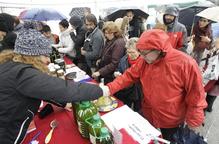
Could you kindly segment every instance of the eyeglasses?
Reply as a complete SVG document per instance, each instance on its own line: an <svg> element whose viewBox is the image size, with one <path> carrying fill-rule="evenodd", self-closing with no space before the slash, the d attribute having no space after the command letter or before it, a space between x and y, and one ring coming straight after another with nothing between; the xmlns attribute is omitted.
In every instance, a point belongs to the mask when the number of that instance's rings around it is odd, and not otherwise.
<svg viewBox="0 0 219 144"><path fill-rule="evenodd" d="M208 22L208 20L202 19L198 20L201 22L206 22L204 23Z"/></svg>
<svg viewBox="0 0 219 144"><path fill-rule="evenodd" d="M145 57L149 54L157 50L153 50L147 51L148 52L138 50L138 51L140 54L141 55Z"/></svg>

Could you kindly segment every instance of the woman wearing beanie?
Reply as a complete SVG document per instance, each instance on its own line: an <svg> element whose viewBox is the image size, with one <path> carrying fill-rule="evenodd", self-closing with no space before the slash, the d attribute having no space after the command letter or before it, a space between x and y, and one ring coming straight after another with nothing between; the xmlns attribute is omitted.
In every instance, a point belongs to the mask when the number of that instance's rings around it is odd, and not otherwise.
<svg viewBox="0 0 219 144"><path fill-rule="evenodd" d="M21 33L19 33L15 43L15 47L14 51L10 50L3 50L0 54L0 96L0 144L17 144L21 143L26 133L28 127L39 107L41 100L48 101L52 101L58 103L63 103L80 101L85 100L93 100L99 98L103 94L101 90L98 86L90 84L67 81L54 77L48 75L47 65L45 64L49 62L48 56L51 52L50 43L41 33L36 30L31 28L24 25L24 28Z"/></svg>
<svg viewBox="0 0 219 144"><path fill-rule="evenodd" d="M57 50L61 53L68 55L72 57L75 57L76 55L76 53L74 47L74 43L71 38L70 36L70 32L68 28L69 26L69 24L67 20L65 19L64 19L60 22L59 23L59 28L61 33L60 35L60 39L59 37L60 41L59 44L55 45L52 45L57 48L59 49Z"/></svg>

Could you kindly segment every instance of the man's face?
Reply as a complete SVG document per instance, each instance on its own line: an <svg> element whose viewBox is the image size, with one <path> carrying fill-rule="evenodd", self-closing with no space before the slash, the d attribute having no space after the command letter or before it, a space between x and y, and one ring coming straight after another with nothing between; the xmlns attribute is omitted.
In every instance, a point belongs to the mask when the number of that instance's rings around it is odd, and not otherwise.
<svg viewBox="0 0 219 144"><path fill-rule="evenodd" d="M134 15L132 11L128 11L126 15L128 17L129 21L129 22L133 20Z"/></svg>
<svg viewBox="0 0 219 144"><path fill-rule="evenodd" d="M140 55L143 57L148 64L151 64L157 60L161 52L162 51L154 50L139 50Z"/></svg>
<svg viewBox="0 0 219 144"><path fill-rule="evenodd" d="M165 22L167 24L169 24L173 22L175 18L175 16L167 14L164 16Z"/></svg>
<svg viewBox="0 0 219 144"><path fill-rule="evenodd" d="M2 41L6 35L6 32L0 31L0 41Z"/></svg>
<svg viewBox="0 0 219 144"><path fill-rule="evenodd" d="M96 27L94 23L92 22L87 21L87 20L86 18L85 23L86 27L89 32L93 31L95 28Z"/></svg>

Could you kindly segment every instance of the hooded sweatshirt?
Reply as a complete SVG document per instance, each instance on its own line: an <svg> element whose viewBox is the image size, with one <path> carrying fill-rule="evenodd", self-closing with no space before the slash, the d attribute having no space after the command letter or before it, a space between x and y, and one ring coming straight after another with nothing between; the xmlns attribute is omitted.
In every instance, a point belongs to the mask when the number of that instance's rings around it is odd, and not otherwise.
<svg viewBox="0 0 219 144"><path fill-rule="evenodd" d="M171 6L166 9L163 17L164 23L167 27L167 32L170 38L170 42L171 42L173 48L178 49L184 52L186 52L187 46L187 32L186 27L182 24L178 22L179 9L178 8L173 6L173 7ZM171 15L175 17L174 22L169 24L165 24L165 18L164 20L165 15Z"/></svg>
<svg viewBox="0 0 219 144"><path fill-rule="evenodd" d="M194 59L187 55L177 50L172 48L168 35L162 30L155 29L153 30L149 30L143 33L140 38L136 46L140 50L148 50L157 49L167 54L163 57L151 64L148 64L142 57L133 65L128 69L127 69L123 75L118 77L112 82L107 85L109 88L112 95L118 91L127 87L136 82L140 80L142 86L142 90L144 95L142 102L142 111L145 118L154 126L158 128L173 128L178 126L186 121L188 125L193 127L200 126L204 119L204 115L203 110L207 105L205 100L205 96L204 89L202 83L202 77L197 64Z"/></svg>

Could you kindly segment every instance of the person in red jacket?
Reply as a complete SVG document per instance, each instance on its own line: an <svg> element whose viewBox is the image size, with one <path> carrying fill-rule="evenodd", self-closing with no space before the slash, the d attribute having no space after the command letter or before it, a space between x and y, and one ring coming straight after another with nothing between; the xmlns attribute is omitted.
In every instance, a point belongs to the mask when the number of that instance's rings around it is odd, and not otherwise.
<svg viewBox="0 0 219 144"><path fill-rule="evenodd" d="M167 34L169 35L170 39L170 43L171 43L173 48L180 50L184 52L186 52L188 44L187 43L187 31L185 25L181 24L183 23L178 22L179 10L176 6L168 6L165 11L163 17L163 21L164 23L167 28Z"/></svg>
<svg viewBox="0 0 219 144"><path fill-rule="evenodd" d="M142 109L143 115L155 128L160 128L164 139L172 141L172 136L178 129L180 125L186 122L189 128L195 130L204 122L204 113L203 109L207 106L204 90L202 83L202 77L197 64L194 59L182 52L172 48L168 35L164 31L156 29L146 31L142 34L136 46L140 53L141 57L137 62L124 72L124 74L118 77L112 82L107 84L107 86L101 86L104 96L112 95L118 91L125 88L139 80L142 86L143 95L142 104Z"/></svg>

